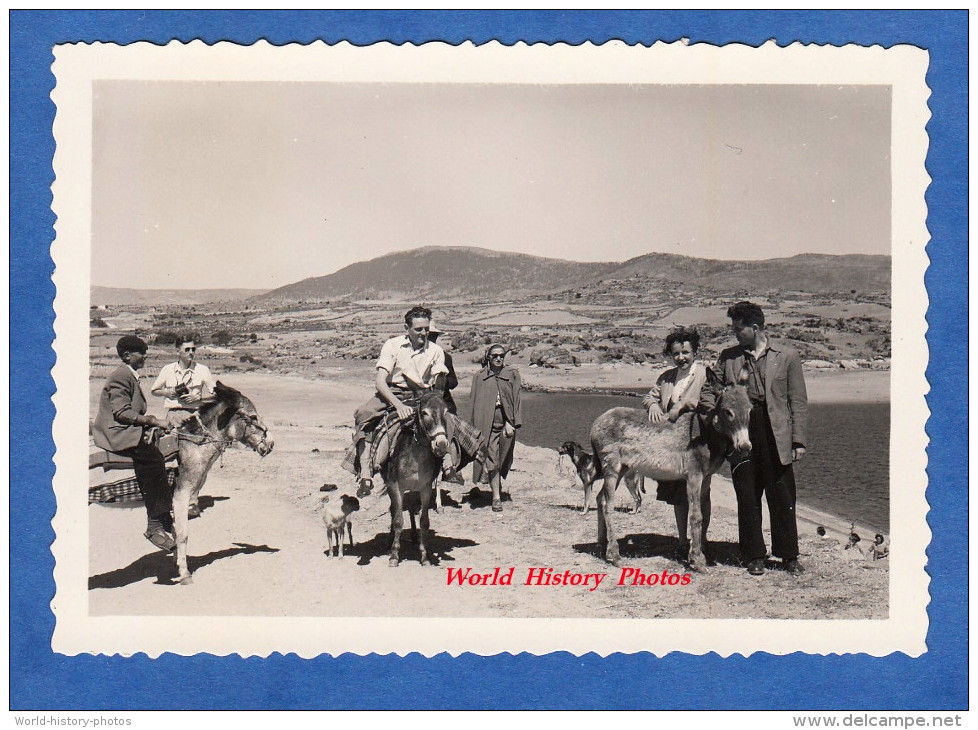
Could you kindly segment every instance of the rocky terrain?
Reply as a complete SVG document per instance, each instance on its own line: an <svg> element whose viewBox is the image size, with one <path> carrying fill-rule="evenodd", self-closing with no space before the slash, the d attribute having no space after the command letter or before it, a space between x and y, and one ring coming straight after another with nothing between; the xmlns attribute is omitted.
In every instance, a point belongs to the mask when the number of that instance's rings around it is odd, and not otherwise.
<svg viewBox="0 0 978 730"><path fill-rule="evenodd" d="M122 332L135 332L162 349L172 348L174 333L193 330L212 348L207 357L225 371L253 371L316 376L326 374L333 360L374 360L384 339L402 331L403 312L419 302L431 307L444 334L441 339L463 363L479 359L488 342L506 342L521 365L544 367L596 364L660 364L664 335L675 325L696 326L702 337L700 357L710 359L731 342L725 311L730 304L749 297L766 309L770 333L789 340L811 368L888 369L890 344L889 257L807 255L762 262L718 262L656 253L620 264L586 264L469 249L420 249L349 267L339 272L248 298L234 298L212 293L208 302L198 293L187 293L181 304L172 304L172 294L149 305L145 297L129 303L94 305L91 312L93 365L114 362L113 344ZM420 281L425 283L408 295L375 285L364 295L364 282ZM453 285L446 284L448 254L457 258ZM764 283L750 289L740 288L748 279ZM382 263L397 275L380 277Z"/></svg>

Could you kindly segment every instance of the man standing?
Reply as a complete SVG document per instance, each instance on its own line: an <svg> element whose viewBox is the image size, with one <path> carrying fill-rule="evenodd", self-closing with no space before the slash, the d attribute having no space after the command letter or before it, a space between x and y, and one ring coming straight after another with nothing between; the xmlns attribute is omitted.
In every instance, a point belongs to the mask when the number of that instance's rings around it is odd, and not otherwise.
<svg viewBox="0 0 978 730"><path fill-rule="evenodd" d="M138 370L145 364L147 344L138 337L126 334L117 342L117 353L123 363L108 377L100 395L98 411L92 426L94 444L102 449L131 458L139 487L143 494L148 520L144 535L154 546L170 552L175 546L171 508L172 497L169 493L164 458L159 449L145 437L144 429L152 427L167 428L156 416L146 415L147 404L139 382Z"/></svg>
<svg viewBox="0 0 978 730"><path fill-rule="evenodd" d="M722 351L715 368L718 381L724 385L744 383L752 404L749 425L749 436L752 446L751 455L743 461L732 465L732 478L737 498L740 548L750 575L763 575L766 553L761 520L761 497L766 494L771 523L772 554L782 560L783 568L791 574L804 571L798 560L798 540L796 518L796 488L792 464L804 457L807 438L807 393L800 359L796 351L779 341L769 338L764 329L764 314L758 305L745 301L731 306L727 312L738 345Z"/></svg>
<svg viewBox="0 0 978 730"><path fill-rule="evenodd" d="M194 416L201 406L214 401L214 378L207 367L195 361L197 345L196 336L188 333L177 338L176 346L178 354L178 360L163 367L151 389L152 395L164 398L165 418L168 425L178 427Z"/></svg>
<svg viewBox="0 0 978 730"><path fill-rule="evenodd" d="M415 389L434 389L440 392L444 391L444 380L448 373L442 348L429 340L431 310L417 305L405 314L405 334L388 340L383 345L376 366L375 395L355 411L355 432L353 438L356 452L353 470L360 482L357 497L369 495L373 488L372 473L361 478L362 458L366 443L373 440L375 425L388 408L393 408L401 421L413 418L414 410L403 401L412 397ZM385 439L377 447L377 468L385 461L389 446Z"/></svg>

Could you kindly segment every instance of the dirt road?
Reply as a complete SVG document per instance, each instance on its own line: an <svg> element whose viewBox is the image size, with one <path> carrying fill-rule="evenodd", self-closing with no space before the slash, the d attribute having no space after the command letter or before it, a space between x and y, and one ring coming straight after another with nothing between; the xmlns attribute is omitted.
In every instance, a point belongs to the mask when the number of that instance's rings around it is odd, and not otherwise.
<svg viewBox="0 0 978 730"><path fill-rule="evenodd" d="M652 487L640 515L631 514L627 490L619 491L622 544L623 566L659 576L655 585L632 585L633 573L620 585L621 572L596 557L596 512L581 516L582 490L566 461L560 472L555 450L518 446L515 465L506 486L512 497L502 513L492 513L485 495L470 499L471 481L446 493L444 512L432 515L434 566L422 568L405 529L402 566L389 569L385 551L389 522L387 497L367 497L354 520L355 547L342 560L325 556L325 533L320 517L320 486L327 481L341 485L337 494L355 489L351 476L338 467L350 438L349 415L369 391L360 384L271 375L241 374L223 379L250 396L274 431L275 451L263 460L248 450L230 449L202 488L202 516L192 522L189 549L194 585L173 585L173 560L154 550L141 536L145 518L142 508L90 505L89 606L91 615L165 615L537 617L884 618L888 610L888 566L870 563L843 547L845 526L800 510L804 572L799 578L774 569L761 578L753 578L736 562L737 532L732 486L724 479L715 480L710 552L717 562L707 574L691 574L687 584L661 585L670 576L688 573L675 556L677 545L672 509L655 501ZM449 569L493 574L498 566L501 576L513 567L513 586L448 586ZM593 591L595 577L578 586L525 585L530 568L552 568L555 575L607 575ZM816 537L815 520L831 528L827 538Z"/></svg>

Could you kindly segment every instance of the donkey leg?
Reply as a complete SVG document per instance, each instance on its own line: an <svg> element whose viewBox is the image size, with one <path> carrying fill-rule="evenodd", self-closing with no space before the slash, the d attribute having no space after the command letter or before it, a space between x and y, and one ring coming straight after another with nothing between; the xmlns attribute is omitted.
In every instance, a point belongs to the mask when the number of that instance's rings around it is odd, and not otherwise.
<svg viewBox="0 0 978 730"><path fill-rule="evenodd" d="M711 517L712 508L711 497L711 486L712 474L704 474L701 486L701 495L700 499L702 520L702 545L705 558L708 544L708 533Z"/></svg>
<svg viewBox="0 0 978 730"><path fill-rule="evenodd" d="M430 494L428 490L423 490L421 494L421 505L419 543L420 563L424 566L430 565L427 548L427 539L429 535L430 522L429 517L429 506Z"/></svg>
<svg viewBox="0 0 978 730"><path fill-rule="evenodd" d="M200 516L199 501L199 494L203 485L203 481L193 489L192 488L189 498L188 516L191 520Z"/></svg>
<svg viewBox="0 0 978 730"><path fill-rule="evenodd" d="M689 562L691 569L702 572L706 572L707 568L703 550L703 515L701 501L701 492L703 477L702 473L688 474L687 483L687 497L689 508L689 537L690 541Z"/></svg>
<svg viewBox="0 0 978 730"><path fill-rule="evenodd" d="M604 516L604 507L605 499L603 487L598 493L596 499L597 527L597 544L599 553L603 552L607 545L607 528Z"/></svg>
<svg viewBox="0 0 978 730"><path fill-rule="evenodd" d="M389 561L389 567L397 567L399 563L399 550L401 535L403 528L403 499L400 487L395 484L388 489L391 501L391 549Z"/></svg>
<svg viewBox="0 0 978 730"><path fill-rule="evenodd" d="M633 514L639 514L642 504L642 497L639 483L642 478L636 474L632 473L626 477L626 484L634 502Z"/></svg>
<svg viewBox="0 0 978 730"><path fill-rule="evenodd" d="M606 551L605 556L608 562L616 567L620 567L620 556L617 536L614 525L615 494L622 477L621 473L610 471L605 476L602 492L603 500L599 508L599 541L601 536L601 522L603 517L605 529Z"/></svg>
<svg viewBox="0 0 978 730"><path fill-rule="evenodd" d="M174 528L176 547L176 562L180 584L185 585L192 583L192 578L188 567L187 554L188 532L188 511L192 488L178 480L173 496Z"/></svg>

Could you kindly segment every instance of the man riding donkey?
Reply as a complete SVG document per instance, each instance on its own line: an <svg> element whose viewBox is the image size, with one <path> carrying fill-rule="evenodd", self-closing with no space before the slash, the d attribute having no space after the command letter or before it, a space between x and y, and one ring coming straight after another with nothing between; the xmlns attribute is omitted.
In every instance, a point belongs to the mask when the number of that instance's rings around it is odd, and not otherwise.
<svg viewBox="0 0 978 730"><path fill-rule="evenodd" d="M449 373L443 349L430 339L431 309L416 305L405 314L405 334L389 339L384 343L376 365L375 394L354 412L355 432L343 466L359 480L358 498L369 495L373 487L372 475L379 472L389 456L391 421L408 422L414 417L413 403L421 391L432 390L443 394ZM447 418L448 439L454 445L445 458L445 477L450 479L461 465L462 454L474 457L480 433L452 413ZM371 443L370 456L364 465L364 455L367 445ZM393 414L393 418L385 419L386 414Z"/></svg>
<svg viewBox="0 0 978 730"><path fill-rule="evenodd" d="M164 455L150 437L149 429L157 428L169 431L169 426L155 416L146 414L147 402L140 385L138 371L146 362L147 344L135 335L125 335L118 341L116 349L122 364L109 375L100 395L97 414L92 425L92 433L95 446L131 459L139 488L143 495L147 516L147 528L144 535L153 545L162 550L171 551L175 546L171 508L172 496L168 486Z"/></svg>

